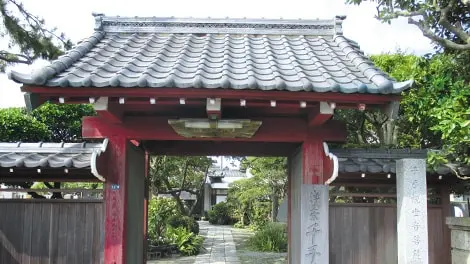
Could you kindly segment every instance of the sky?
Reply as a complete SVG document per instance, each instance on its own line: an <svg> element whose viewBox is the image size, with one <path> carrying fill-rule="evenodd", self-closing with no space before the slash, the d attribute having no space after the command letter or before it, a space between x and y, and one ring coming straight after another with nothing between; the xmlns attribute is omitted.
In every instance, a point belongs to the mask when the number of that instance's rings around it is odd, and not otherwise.
<svg viewBox="0 0 470 264"><path fill-rule="evenodd" d="M366 3L359 6L345 5L343 0L238 0L234 1L214 0L174 0L170 1L132 0L87 0L75 1L53 0L22 0L26 8L32 13L44 18L48 27L56 27L59 32L63 32L75 43L91 35L94 27L92 12L104 13L109 16L140 16L175 17L250 18L255 18L314 19L318 18L325 19L332 18L336 15L346 15L347 19L343 23L343 32L345 36L358 42L365 54L376 54L400 50L409 53L420 55L432 52L432 45L428 39L424 38L419 30L414 25L408 25L405 19L396 20L390 25L381 23L374 18L376 11L374 3ZM0 108L24 106L23 96L20 90L20 85L9 80L5 74L0 74ZM31 67L19 66L11 67L16 70L28 72L48 63L41 60Z"/></svg>

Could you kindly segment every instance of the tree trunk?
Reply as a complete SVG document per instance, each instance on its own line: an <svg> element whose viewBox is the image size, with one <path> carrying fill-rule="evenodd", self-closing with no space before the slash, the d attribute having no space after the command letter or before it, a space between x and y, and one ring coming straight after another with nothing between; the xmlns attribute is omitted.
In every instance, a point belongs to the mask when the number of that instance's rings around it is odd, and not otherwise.
<svg viewBox="0 0 470 264"><path fill-rule="evenodd" d="M272 196L272 213L271 211L272 222L277 222L277 218L279 205L279 197L277 192L274 187L273 189Z"/></svg>

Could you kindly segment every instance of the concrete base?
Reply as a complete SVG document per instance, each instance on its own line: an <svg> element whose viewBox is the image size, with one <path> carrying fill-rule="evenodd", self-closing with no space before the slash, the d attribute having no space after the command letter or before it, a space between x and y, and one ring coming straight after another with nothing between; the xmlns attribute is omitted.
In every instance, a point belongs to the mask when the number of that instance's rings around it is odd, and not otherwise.
<svg viewBox="0 0 470 264"><path fill-rule="evenodd" d="M447 224L451 230L451 242L452 260L452 264L470 264L470 218L466 217L452 218L450 217L445 220Z"/></svg>

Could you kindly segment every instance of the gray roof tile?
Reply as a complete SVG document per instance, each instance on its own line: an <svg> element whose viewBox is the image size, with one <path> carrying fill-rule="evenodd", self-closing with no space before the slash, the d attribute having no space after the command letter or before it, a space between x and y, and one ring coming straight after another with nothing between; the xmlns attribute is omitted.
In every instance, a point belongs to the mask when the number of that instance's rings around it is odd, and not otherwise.
<svg viewBox="0 0 470 264"><path fill-rule="evenodd" d="M50 65L28 75L13 72L9 74L10 78L21 83L33 85L73 87L178 87L249 89L357 93L399 93L410 86L411 82L396 83L374 66L359 48L358 44L342 36L341 23L343 17L330 20L250 20L232 19L214 20L162 18L129 18L97 16L96 33Z"/></svg>
<svg viewBox="0 0 470 264"><path fill-rule="evenodd" d="M93 153L100 153L104 151L106 147L106 143L0 143L0 167L12 168L16 167L37 168L90 168L93 157Z"/></svg>

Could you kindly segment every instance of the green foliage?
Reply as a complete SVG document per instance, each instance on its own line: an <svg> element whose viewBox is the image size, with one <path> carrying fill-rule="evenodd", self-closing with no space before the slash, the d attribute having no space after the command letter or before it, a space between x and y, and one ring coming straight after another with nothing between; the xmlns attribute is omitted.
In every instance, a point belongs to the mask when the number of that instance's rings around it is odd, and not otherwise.
<svg viewBox="0 0 470 264"><path fill-rule="evenodd" d="M169 226L166 231L165 235L169 242L175 244L178 248L179 252L183 255L191 256L192 255L197 255L200 251L202 247L204 239L203 237L189 231L183 227L174 228Z"/></svg>
<svg viewBox="0 0 470 264"><path fill-rule="evenodd" d="M254 236L250 238L249 242L250 246L259 251L268 252L286 252L287 248L288 240L286 226L285 224L277 223L270 223L266 225L261 229L256 231Z"/></svg>
<svg viewBox="0 0 470 264"><path fill-rule="evenodd" d="M220 203L214 205L211 210L208 211L208 221L212 224L225 225L232 224L233 220L231 216L231 209L228 203L224 202L220 202Z"/></svg>
<svg viewBox="0 0 470 264"><path fill-rule="evenodd" d="M11 142L21 141L26 142L50 141L57 142L66 141L68 142L81 141L81 120L83 116L94 115L94 111L90 105L56 105L47 103L30 113L26 112L23 108L14 108L0 109L0 141Z"/></svg>
<svg viewBox="0 0 470 264"><path fill-rule="evenodd" d="M186 216L182 216L174 215L172 217L171 215L167 221L167 225L173 228L183 227L185 228L191 232L197 234L199 234L199 225L195 219L191 217Z"/></svg>
<svg viewBox="0 0 470 264"><path fill-rule="evenodd" d="M151 241L158 241L163 238L166 226L169 218L175 216L181 216L181 213L180 213L176 203L173 199L163 198L155 198L149 200L148 209L148 235Z"/></svg>
<svg viewBox="0 0 470 264"><path fill-rule="evenodd" d="M242 229L246 227L241 221L236 222L233 226L234 228L238 228Z"/></svg>
<svg viewBox="0 0 470 264"><path fill-rule="evenodd" d="M470 6L470 1L466 0L443 0L441 1L431 0L346 0L346 3L359 5L364 2L377 2L377 18L384 22L390 23L391 20L401 17L408 18L408 23L416 26L421 30L422 34L444 48L459 51L470 50L470 36L469 32L470 24L470 16L468 15Z"/></svg>
<svg viewBox="0 0 470 264"><path fill-rule="evenodd" d="M71 41L65 38L63 34L58 35L55 30L47 28L43 19L28 12L21 2L17 0L0 0L0 17L2 21L2 26L0 31L1 37L8 39L8 49L13 50L19 50L19 54L13 51L4 50L0 51L0 70L3 71L6 65L15 63L30 64L37 58L48 59L54 59L63 54L63 50L70 49L72 45Z"/></svg>
<svg viewBox="0 0 470 264"><path fill-rule="evenodd" d="M242 226L250 225L252 228L257 229L265 225L270 219L273 220L277 215L278 208L280 203L279 201L283 199L286 193L287 183L287 159L276 157L263 158L259 157L249 157L242 160L242 167L249 169L253 177L237 181L231 184L228 194L227 200L233 209L233 214L240 224Z"/></svg>
<svg viewBox="0 0 470 264"><path fill-rule="evenodd" d="M47 139L50 133L47 126L43 123L37 120L32 116L26 113L24 109L16 108L9 108L5 109L0 109L0 141L7 142L16 142L20 141L25 142L35 142L42 141Z"/></svg>
<svg viewBox="0 0 470 264"><path fill-rule="evenodd" d="M466 64L462 59L463 54L438 54L431 57L420 57L398 53L378 55L370 57L377 66L399 81L414 79L414 87L403 93L398 120L392 121L378 111L370 110L362 112L351 110L339 110L334 118L346 121L348 131L348 146L374 146L396 148L419 148L440 150L429 153L428 166L435 167L449 163L464 164L470 164L469 158L470 140L469 110L470 106L470 76Z"/></svg>
<svg viewBox="0 0 470 264"><path fill-rule="evenodd" d="M158 156L151 157L149 174L151 191L154 195L163 194L171 194L175 200L181 212L186 215L190 215L194 214L200 201L203 185L206 180L208 170L212 163L212 159L204 156L194 157L159 156ZM190 193L196 195L196 202L190 207L184 204L180 197L182 190Z"/></svg>
<svg viewBox="0 0 470 264"><path fill-rule="evenodd" d="M37 120L47 125L47 126L50 131L49 140L55 142L65 141L66 142L76 142L82 140L81 134L82 118L85 116L92 116L96 114L92 106L87 104L85 105L79 104L73 105L45 103L33 111L32 115Z"/></svg>

